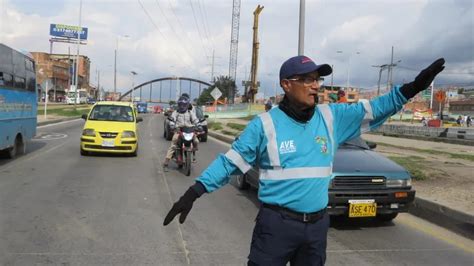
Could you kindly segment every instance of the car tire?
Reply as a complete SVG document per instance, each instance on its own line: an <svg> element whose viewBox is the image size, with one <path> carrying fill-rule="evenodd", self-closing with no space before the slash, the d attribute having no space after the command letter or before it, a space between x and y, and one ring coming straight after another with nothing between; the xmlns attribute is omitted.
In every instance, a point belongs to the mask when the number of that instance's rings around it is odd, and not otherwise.
<svg viewBox="0 0 474 266"><path fill-rule="evenodd" d="M391 213L389 214L378 214L376 217L377 220L384 222L389 222L396 218L398 214L399 213Z"/></svg>
<svg viewBox="0 0 474 266"><path fill-rule="evenodd" d="M250 184L246 181L247 177L247 174L242 174L244 175L237 175L236 178L237 188L241 190L246 190L250 188Z"/></svg>

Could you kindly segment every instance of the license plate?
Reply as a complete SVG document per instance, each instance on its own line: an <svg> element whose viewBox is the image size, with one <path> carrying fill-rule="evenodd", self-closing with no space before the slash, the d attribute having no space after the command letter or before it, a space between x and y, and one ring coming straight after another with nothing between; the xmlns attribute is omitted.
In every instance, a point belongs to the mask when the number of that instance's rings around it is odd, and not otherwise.
<svg viewBox="0 0 474 266"><path fill-rule="evenodd" d="M356 217L372 217L376 216L377 205L374 200L349 200L349 217L353 218Z"/></svg>
<svg viewBox="0 0 474 266"><path fill-rule="evenodd" d="M102 145L104 147L114 147L114 140L103 140Z"/></svg>

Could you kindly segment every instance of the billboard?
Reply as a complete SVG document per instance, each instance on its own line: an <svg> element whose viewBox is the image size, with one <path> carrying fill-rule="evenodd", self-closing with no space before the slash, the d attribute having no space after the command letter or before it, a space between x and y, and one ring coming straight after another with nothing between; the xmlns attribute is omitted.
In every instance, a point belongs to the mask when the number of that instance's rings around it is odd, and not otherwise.
<svg viewBox="0 0 474 266"><path fill-rule="evenodd" d="M81 28L77 26L72 26L60 24L50 24L50 35L56 37L66 38L77 39L78 37L78 30L80 33L80 39L83 40L87 40L88 30L88 28L83 27Z"/></svg>

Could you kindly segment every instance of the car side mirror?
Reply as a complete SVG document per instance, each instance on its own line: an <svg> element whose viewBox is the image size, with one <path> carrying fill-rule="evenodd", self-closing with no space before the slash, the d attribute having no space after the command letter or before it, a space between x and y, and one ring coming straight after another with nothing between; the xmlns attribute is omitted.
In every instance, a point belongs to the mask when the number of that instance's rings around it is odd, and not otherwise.
<svg viewBox="0 0 474 266"><path fill-rule="evenodd" d="M143 120L143 118L141 117L137 117L136 119L136 123L142 122Z"/></svg>
<svg viewBox="0 0 474 266"><path fill-rule="evenodd" d="M204 115L204 118L207 118L205 119L209 118L209 115Z"/></svg>
<svg viewBox="0 0 474 266"><path fill-rule="evenodd" d="M373 142L367 142L367 146L368 145L370 149L375 149L377 147L377 143Z"/></svg>
<svg viewBox="0 0 474 266"><path fill-rule="evenodd" d="M85 120L87 120L87 114L82 114L81 118Z"/></svg>

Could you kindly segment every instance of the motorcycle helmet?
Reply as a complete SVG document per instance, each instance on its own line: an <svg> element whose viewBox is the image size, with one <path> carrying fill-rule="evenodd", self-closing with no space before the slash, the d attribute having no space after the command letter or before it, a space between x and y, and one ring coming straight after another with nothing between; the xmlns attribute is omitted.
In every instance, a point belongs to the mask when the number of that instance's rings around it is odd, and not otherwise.
<svg viewBox="0 0 474 266"><path fill-rule="evenodd" d="M184 113L188 110L189 106L189 99L186 97L181 96L178 100L178 104L177 111L180 113Z"/></svg>

